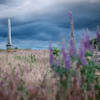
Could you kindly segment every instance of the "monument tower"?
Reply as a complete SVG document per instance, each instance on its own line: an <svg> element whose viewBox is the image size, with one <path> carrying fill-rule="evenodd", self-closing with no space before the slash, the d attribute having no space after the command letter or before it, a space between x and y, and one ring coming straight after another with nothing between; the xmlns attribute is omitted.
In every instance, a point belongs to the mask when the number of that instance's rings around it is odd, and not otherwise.
<svg viewBox="0 0 100 100"><path fill-rule="evenodd" d="M69 10L68 14L70 21L71 33L71 35L74 39L74 24L72 14L71 10L70 12Z"/></svg>
<svg viewBox="0 0 100 100"><path fill-rule="evenodd" d="M11 21L9 17L8 19L8 42L6 46L7 46L7 49L11 49L12 48L11 35Z"/></svg>

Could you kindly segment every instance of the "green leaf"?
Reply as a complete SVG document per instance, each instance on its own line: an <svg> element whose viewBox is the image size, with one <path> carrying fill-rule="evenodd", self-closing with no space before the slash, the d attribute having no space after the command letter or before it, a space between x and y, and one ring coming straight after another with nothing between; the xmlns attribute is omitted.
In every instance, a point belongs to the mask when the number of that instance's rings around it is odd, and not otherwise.
<svg viewBox="0 0 100 100"><path fill-rule="evenodd" d="M100 85L97 84L94 86L95 90L100 90Z"/></svg>
<svg viewBox="0 0 100 100"><path fill-rule="evenodd" d="M59 56L60 50L58 48L54 47L53 48L53 55L58 56Z"/></svg>
<svg viewBox="0 0 100 100"><path fill-rule="evenodd" d="M86 51L85 56L86 57L91 56L92 58L93 54L91 51Z"/></svg>

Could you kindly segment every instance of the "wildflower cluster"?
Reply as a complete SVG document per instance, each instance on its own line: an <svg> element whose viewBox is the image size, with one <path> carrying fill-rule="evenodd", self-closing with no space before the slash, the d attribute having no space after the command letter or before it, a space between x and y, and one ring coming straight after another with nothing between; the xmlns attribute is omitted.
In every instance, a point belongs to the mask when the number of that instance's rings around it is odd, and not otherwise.
<svg viewBox="0 0 100 100"><path fill-rule="evenodd" d="M62 45L62 47L60 51L59 56L56 57L54 56L52 46L50 46L50 64L51 68L53 65L53 69L60 78L59 83L59 89L58 94L60 95L60 99L58 100L72 100L72 98L77 98L74 100L100 100L97 98L100 98L100 88L99 75L98 77L97 73L99 70L99 65L98 52L97 50L98 48L95 49L93 45L91 45L90 41L90 37L87 29L86 35L85 33L82 38L80 43L80 47L77 49L76 50L75 41L75 37L73 37L72 34L69 42L69 46L67 50L65 46L66 45ZM97 37L99 43L100 36L100 32L98 29L97 33ZM69 13L70 20L72 20L72 15ZM58 62L56 63L56 61L59 61L59 64ZM52 49L52 53L51 51ZM54 61L55 63L53 63Z"/></svg>

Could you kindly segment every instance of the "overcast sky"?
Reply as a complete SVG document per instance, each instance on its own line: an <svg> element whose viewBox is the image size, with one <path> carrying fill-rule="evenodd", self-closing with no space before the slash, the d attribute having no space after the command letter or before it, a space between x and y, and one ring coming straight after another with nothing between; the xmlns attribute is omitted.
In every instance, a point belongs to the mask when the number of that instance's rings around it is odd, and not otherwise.
<svg viewBox="0 0 100 100"><path fill-rule="evenodd" d="M75 29L75 35L78 37L76 38L78 41L82 33L82 30L87 28L88 26L91 37L95 36L96 26L99 25L100 25L100 0L0 0L0 48L5 48L5 46L7 42L7 18L10 17L11 17L12 25L12 39L14 46L25 48L42 49L48 48L48 42L51 41L58 43L62 39L66 37L66 41L67 41L70 35L70 26L68 16L68 11L71 10L73 14Z"/></svg>

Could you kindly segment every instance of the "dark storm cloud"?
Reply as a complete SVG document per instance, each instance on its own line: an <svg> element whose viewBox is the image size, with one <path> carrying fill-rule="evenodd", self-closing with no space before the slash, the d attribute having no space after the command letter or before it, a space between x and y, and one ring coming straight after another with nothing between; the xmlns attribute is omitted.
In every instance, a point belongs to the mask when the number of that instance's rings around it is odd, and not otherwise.
<svg viewBox="0 0 100 100"><path fill-rule="evenodd" d="M70 10L73 12L73 17L76 30L77 29L85 28L89 27L91 29L95 29L93 28L97 26L95 25L100 25L100 3L90 4L91 3L87 3L83 2L85 3L80 4L82 3L73 4L69 6L71 7L67 7L65 3L65 5L61 5L61 11L56 13L56 16L55 14L53 21L54 19L55 24L56 23L61 27L66 27L64 28L68 27L69 29L69 22L67 13L69 9Z"/></svg>
<svg viewBox="0 0 100 100"><path fill-rule="evenodd" d="M0 4L4 4L7 3L7 0L0 0Z"/></svg>
<svg viewBox="0 0 100 100"><path fill-rule="evenodd" d="M17 16L21 14L19 11L19 13L15 10L14 14L17 15L12 18L12 34L13 40L19 40L21 43L21 40L25 42L26 43L27 41L27 46L25 47L29 47L28 43L30 44L34 43L31 41L51 41L49 40L56 41L61 41L61 39L65 38L68 40L69 40L70 32L70 26L68 17L67 12L68 14L68 10L70 10L73 12L73 16L75 29L75 33L77 36L77 38L78 42L81 35L82 31L80 30L85 29L88 27L91 32L93 36L96 30L96 26L99 25L100 25L100 12L99 14L100 7L100 3L92 3L88 2L84 1L86 2L71 3L67 4L68 3L61 3L50 6L53 8L49 8L46 12L45 10L39 11L39 14L38 14L32 10L30 15L30 9L28 13L26 10L22 12L23 14L23 16ZM0 19L0 36L5 39L7 36L7 18L5 17L2 19ZM1 18L3 17L2 15ZM41 47L40 44L39 46ZM8 16L7 14L6 16ZM45 44L47 44L46 42ZM42 43L41 45L43 45ZM37 48L39 48L38 46ZM41 7L42 9L42 6Z"/></svg>
<svg viewBox="0 0 100 100"><path fill-rule="evenodd" d="M42 21L44 22L39 22L35 23L27 24L23 26L20 26L13 28L13 36L16 38L26 39L41 40L46 41L49 40L47 41L53 40L54 41L60 39L61 34L63 34L64 35L66 31L67 30L57 27L56 25L49 22L49 23ZM55 34L57 37L56 39L54 36Z"/></svg>

